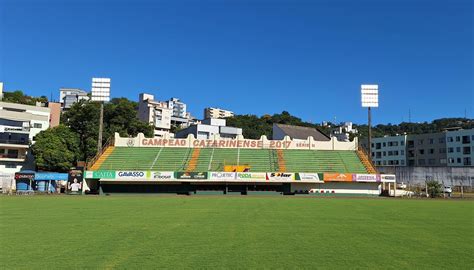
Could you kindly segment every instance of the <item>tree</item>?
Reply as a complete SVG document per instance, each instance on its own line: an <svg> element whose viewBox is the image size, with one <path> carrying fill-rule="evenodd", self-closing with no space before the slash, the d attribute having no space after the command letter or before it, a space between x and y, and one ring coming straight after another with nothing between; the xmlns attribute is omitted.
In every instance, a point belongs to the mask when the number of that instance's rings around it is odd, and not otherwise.
<svg viewBox="0 0 474 270"><path fill-rule="evenodd" d="M97 152L97 146L99 123L100 103L81 100L80 102L74 104L62 117L62 122L73 130L80 137L80 159L85 161L95 156ZM137 103L124 98L114 98L108 103L104 105L104 118L103 143L105 143L109 138L113 137L116 131L122 136L135 136L139 133L143 133L149 137L153 136L153 127L146 123L139 120L137 116Z"/></svg>
<svg viewBox="0 0 474 270"><path fill-rule="evenodd" d="M46 96L36 97L32 97L24 94L21 90L16 90L18 91L9 92L5 92L2 101L6 102L23 104L28 105L36 105L36 102L40 102L43 103L48 102L48 100Z"/></svg>
<svg viewBox="0 0 474 270"><path fill-rule="evenodd" d="M78 159L79 151L79 139L76 133L75 133L69 128L63 125L59 125L59 126L45 130L36 135L36 142L32 147L32 152L35 158L36 167L40 170L65 172L75 165Z"/></svg>
<svg viewBox="0 0 474 270"><path fill-rule="evenodd" d="M430 196L432 198L439 197L442 192L442 184L437 182L438 181L430 180L426 182L427 188L428 189L427 192Z"/></svg>

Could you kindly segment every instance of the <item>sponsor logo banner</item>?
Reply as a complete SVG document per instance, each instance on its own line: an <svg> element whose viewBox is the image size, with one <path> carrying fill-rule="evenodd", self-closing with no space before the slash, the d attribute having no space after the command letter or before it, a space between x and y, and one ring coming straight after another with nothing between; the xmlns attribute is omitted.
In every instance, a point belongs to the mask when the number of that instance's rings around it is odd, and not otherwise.
<svg viewBox="0 0 474 270"><path fill-rule="evenodd" d="M176 172L176 179L185 180L204 180L208 179L208 173L206 172Z"/></svg>
<svg viewBox="0 0 474 270"><path fill-rule="evenodd" d="M266 179L266 173L256 173L244 172L241 172L237 173L237 180L242 180L246 181L253 180L261 180L265 181Z"/></svg>
<svg viewBox="0 0 474 270"><path fill-rule="evenodd" d="M296 173L295 180L300 181L307 181L318 183L323 183L323 174L313 173Z"/></svg>
<svg viewBox="0 0 474 270"><path fill-rule="evenodd" d="M15 173L15 179L18 180L34 180L35 176L35 173Z"/></svg>
<svg viewBox="0 0 474 270"><path fill-rule="evenodd" d="M86 174L86 178L103 179L115 179L116 175L116 172L112 170L100 170L98 171L87 172ZM92 177L88 177L90 176L90 173L92 173Z"/></svg>
<svg viewBox="0 0 474 270"><path fill-rule="evenodd" d="M152 172L147 172L147 178L153 181L160 181L173 180L174 178L174 172L166 172L150 171Z"/></svg>
<svg viewBox="0 0 474 270"><path fill-rule="evenodd" d="M276 172L272 173L266 173L266 180L273 181L290 181L295 179L295 175L294 173Z"/></svg>
<svg viewBox="0 0 474 270"><path fill-rule="evenodd" d="M235 180L237 176L237 173L233 172L209 172L209 179L214 180Z"/></svg>
<svg viewBox="0 0 474 270"><path fill-rule="evenodd" d="M117 171L116 174L116 180L145 180L147 179L147 175L145 171Z"/></svg>
<svg viewBox="0 0 474 270"><path fill-rule="evenodd" d="M374 174L353 174L353 181L362 182L380 182L381 178L380 179L380 175Z"/></svg>
<svg viewBox="0 0 474 270"><path fill-rule="evenodd" d="M346 173L324 173L324 181L343 182L352 182L352 174Z"/></svg>
<svg viewBox="0 0 474 270"><path fill-rule="evenodd" d="M381 181L384 182L396 182L396 177L395 175L387 174L382 174L381 176L380 174Z"/></svg>

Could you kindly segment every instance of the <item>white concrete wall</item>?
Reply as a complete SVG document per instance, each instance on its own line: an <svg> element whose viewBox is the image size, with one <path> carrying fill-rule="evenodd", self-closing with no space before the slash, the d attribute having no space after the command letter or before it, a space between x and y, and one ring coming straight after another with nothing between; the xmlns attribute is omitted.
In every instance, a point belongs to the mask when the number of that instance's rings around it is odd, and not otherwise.
<svg viewBox="0 0 474 270"><path fill-rule="evenodd" d="M303 190L301 191L309 190L318 191L318 193L325 192L323 193L346 194L350 194L373 195L380 195L381 191L381 183L366 183L356 182L352 183L330 182L331 183L317 184L291 184L291 191L293 192Z"/></svg>
<svg viewBox="0 0 474 270"><path fill-rule="evenodd" d="M317 150L349 150L353 151L357 150L358 142L356 138L353 142L341 142L334 138L329 141L315 141L311 136L306 140L292 140L288 137L286 137L282 140L269 140L263 135L259 140L245 139L240 135L235 139L221 139L219 135L215 135L211 138L207 140L196 139L191 133L186 139L173 139L169 136L165 134L163 138L146 138L141 132L136 138L122 138L117 132L115 135L115 146L142 147L181 147L185 148L194 147L205 148L205 147L228 148L240 148L263 149L294 149ZM210 133L213 130L209 129Z"/></svg>

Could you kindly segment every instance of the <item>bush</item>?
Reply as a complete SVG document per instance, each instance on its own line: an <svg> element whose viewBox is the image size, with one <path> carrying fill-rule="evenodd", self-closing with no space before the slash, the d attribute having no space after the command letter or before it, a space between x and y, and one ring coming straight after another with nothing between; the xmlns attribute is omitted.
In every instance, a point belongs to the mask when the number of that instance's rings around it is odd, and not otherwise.
<svg viewBox="0 0 474 270"><path fill-rule="evenodd" d="M443 190L442 189L442 184L437 182L438 181L431 180L426 182L428 190L427 191L427 192L432 199L441 195Z"/></svg>

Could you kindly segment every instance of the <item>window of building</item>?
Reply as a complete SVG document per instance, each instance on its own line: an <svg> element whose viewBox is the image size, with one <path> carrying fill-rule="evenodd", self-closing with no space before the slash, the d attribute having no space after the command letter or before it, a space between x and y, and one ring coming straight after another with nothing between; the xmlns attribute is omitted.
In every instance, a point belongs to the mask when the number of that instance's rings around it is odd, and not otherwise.
<svg viewBox="0 0 474 270"><path fill-rule="evenodd" d="M16 169L17 167L17 165L13 163L7 163L6 165L5 163L5 168Z"/></svg>
<svg viewBox="0 0 474 270"><path fill-rule="evenodd" d="M419 152L419 154L423 155L424 153L424 149L420 149Z"/></svg>
<svg viewBox="0 0 474 270"><path fill-rule="evenodd" d="M456 147L456 152L460 153L461 151L461 147Z"/></svg>
<svg viewBox="0 0 474 270"><path fill-rule="evenodd" d="M392 151L388 151L388 156L392 156L393 154L393 152Z"/></svg>
<svg viewBox="0 0 474 270"><path fill-rule="evenodd" d="M403 146L404 145L404 141L400 141L400 145Z"/></svg>
<svg viewBox="0 0 474 270"><path fill-rule="evenodd" d="M461 158L457 158L457 163L461 163Z"/></svg>
<svg viewBox="0 0 474 270"><path fill-rule="evenodd" d="M471 150L470 152L471 148L469 147L463 147L463 154L467 155L471 154Z"/></svg>
<svg viewBox="0 0 474 270"><path fill-rule="evenodd" d="M461 141L460 136L456 136L456 142L460 142Z"/></svg>
<svg viewBox="0 0 474 270"><path fill-rule="evenodd" d="M429 152L430 154L434 154L435 150L432 148L433 149L429 149Z"/></svg>
<svg viewBox="0 0 474 270"><path fill-rule="evenodd" d="M386 147L386 144L387 143L383 142L383 147Z"/></svg>
<svg viewBox="0 0 474 270"><path fill-rule="evenodd" d="M463 160L463 165L466 166L470 166L472 165L471 160L471 158L469 157L465 157Z"/></svg>
<svg viewBox="0 0 474 270"><path fill-rule="evenodd" d="M439 143L445 143L445 138L439 138Z"/></svg>
<svg viewBox="0 0 474 270"><path fill-rule="evenodd" d="M448 137L448 142L453 142L453 137Z"/></svg>
<svg viewBox="0 0 474 270"><path fill-rule="evenodd" d="M440 154L446 153L446 148L440 148L439 151Z"/></svg>
<svg viewBox="0 0 474 270"><path fill-rule="evenodd" d="M383 164L383 165L387 165L387 163L384 159Z"/></svg>
<svg viewBox="0 0 474 270"><path fill-rule="evenodd" d="M381 143L376 143L376 149L381 149Z"/></svg>
<svg viewBox="0 0 474 270"><path fill-rule="evenodd" d="M434 144L434 139L429 139L429 144Z"/></svg>
<svg viewBox="0 0 474 270"><path fill-rule="evenodd" d="M440 159L440 164L446 164L447 160L445 159Z"/></svg>
<svg viewBox="0 0 474 270"><path fill-rule="evenodd" d="M405 155L405 154L404 150L401 150L400 153L400 155Z"/></svg>
<svg viewBox="0 0 474 270"><path fill-rule="evenodd" d="M393 144L393 146L398 146L398 142L396 141L394 141Z"/></svg>
<svg viewBox="0 0 474 270"><path fill-rule="evenodd" d="M33 127L36 128L42 128L42 124L36 123L35 122Z"/></svg>
<svg viewBox="0 0 474 270"><path fill-rule="evenodd" d="M394 164L397 165L399 165L399 161L398 160L394 160Z"/></svg>
<svg viewBox="0 0 474 270"><path fill-rule="evenodd" d="M403 165L405 165L405 160L400 160L400 164Z"/></svg>
<svg viewBox="0 0 474 270"><path fill-rule="evenodd" d="M398 151L394 151L394 155L398 156L399 154L399 152Z"/></svg>
<svg viewBox="0 0 474 270"><path fill-rule="evenodd" d="M381 162L380 161L376 161L376 165L381 165Z"/></svg>
<svg viewBox="0 0 474 270"><path fill-rule="evenodd" d="M448 158L448 162L449 164L453 164L454 162L454 158Z"/></svg>
<svg viewBox="0 0 474 270"><path fill-rule="evenodd" d="M472 141L474 141L474 135L472 135L471 138Z"/></svg>
<svg viewBox="0 0 474 270"><path fill-rule="evenodd" d="M435 159L429 159L428 162L429 165L435 165Z"/></svg>
<svg viewBox="0 0 474 270"><path fill-rule="evenodd" d="M468 136L462 136L462 143L465 144L469 144L470 142L470 137Z"/></svg>
<svg viewBox="0 0 474 270"><path fill-rule="evenodd" d="M417 142L419 143L417 144L422 145L424 140L422 139Z"/></svg>
<svg viewBox="0 0 474 270"><path fill-rule="evenodd" d="M386 153L387 152L383 151L383 156L386 156Z"/></svg>
<svg viewBox="0 0 474 270"><path fill-rule="evenodd" d="M418 165L425 165L425 160L423 159L418 159Z"/></svg>
<svg viewBox="0 0 474 270"><path fill-rule="evenodd" d="M374 147L374 143L371 143L371 147L373 148Z"/></svg>
<svg viewBox="0 0 474 270"><path fill-rule="evenodd" d="M451 147L448 148L448 153L453 153L454 151L452 150L455 150Z"/></svg>

